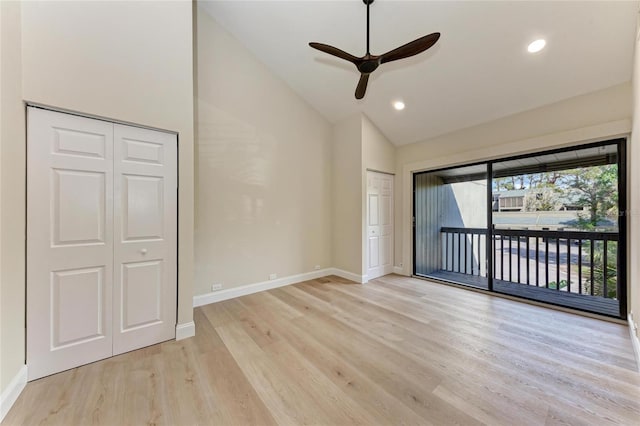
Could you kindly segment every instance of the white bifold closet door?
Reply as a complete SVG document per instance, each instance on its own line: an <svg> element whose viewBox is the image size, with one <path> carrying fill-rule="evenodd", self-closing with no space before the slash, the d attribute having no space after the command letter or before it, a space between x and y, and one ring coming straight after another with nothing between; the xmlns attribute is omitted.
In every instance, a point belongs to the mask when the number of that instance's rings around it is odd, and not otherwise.
<svg viewBox="0 0 640 426"><path fill-rule="evenodd" d="M177 135L28 107L27 178L27 361L29 381L41 377L175 337L177 286Z"/></svg>

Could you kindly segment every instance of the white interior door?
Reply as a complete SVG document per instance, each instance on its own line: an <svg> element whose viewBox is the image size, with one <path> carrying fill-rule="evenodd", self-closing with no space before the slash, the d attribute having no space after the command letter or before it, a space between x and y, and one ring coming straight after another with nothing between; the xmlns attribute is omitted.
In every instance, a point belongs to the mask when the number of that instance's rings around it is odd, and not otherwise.
<svg viewBox="0 0 640 426"><path fill-rule="evenodd" d="M394 241L393 206L393 176L377 172L367 171L367 257L368 261L367 276L370 280L391 273L393 269L393 245Z"/></svg>
<svg viewBox="0 0 640 426"><path fill-rule="evenodd" d="M113 126L109 123L29 107L28 111L27 220L27 353L28 375L30 380L108 357L112 355L112 289L113 247L112 238Z"/></svg>
<svg viewBox="0 0 640 426"><path fill-rule="evenodd" d="M170 339L175 338L177 290L177 135L122 125L115 125L114 138L115 241L114 254L115 271L114 276L114 355Z"/></svg>
<svg viewBox="0 0 640 426"><path fill-rule="evenodd" d="M27 220L27 360L29 381L117 354L175 338L177 288L177 135L28 107Z"/></svg>

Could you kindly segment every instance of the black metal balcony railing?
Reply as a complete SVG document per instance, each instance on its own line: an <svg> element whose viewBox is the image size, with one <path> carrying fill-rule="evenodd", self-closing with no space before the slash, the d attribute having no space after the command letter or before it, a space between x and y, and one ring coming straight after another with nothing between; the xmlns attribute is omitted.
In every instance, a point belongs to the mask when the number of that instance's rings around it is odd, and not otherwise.
<svg viewBox="0 0 640 426"><path fill-rule="evenodd" d="M492 258L492 265L487 265L486 247L487 229L479 228L467 228L441 227L442 254L442 271L481 277L486 277L485 267L492 267L494 281L522 284L576 294L616 299L618 295L618 234L613 232L560 231L493 229Z"/></svg>
<svg viewBox="0 0 640 426"><path fill-rule="evenodd" d="M486 256L484 243L486 244L487 229L481 228L469 228L441 227L442 239L442 247L444 248L443 265L443 270L453 272L472 275L485 276Z"/></svg>

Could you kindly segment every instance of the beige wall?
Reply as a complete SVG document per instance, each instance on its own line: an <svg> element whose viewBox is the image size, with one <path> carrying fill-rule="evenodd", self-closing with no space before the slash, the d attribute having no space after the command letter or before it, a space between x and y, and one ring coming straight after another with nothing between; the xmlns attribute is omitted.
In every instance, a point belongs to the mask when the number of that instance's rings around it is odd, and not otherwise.
<svg viewBox="0 0 640 426"><path fill-rule="evenodd" d="M116 120L179 132L179 281L178 322L182 324L192 321L193 269L193 161L193 129L192 2L186 0L170 2L112 2L108 1L84 2L22 2L23 62L23 98L28 101Z"/></svg>
<svg viewBox="0 0 640 426"><path fill-rule="evenodd" d="M196 287L195 294L210 293L212 284L219 283L226 288L268 280L270 273L283 277L313 271L316 264L323 268L331 267L331 126L321 115L307 104L204 11L198 10L197 131Z"/></svg>
<svg viewBox="0 0 640 426"><path fill-rule="evenodd" d="M25 201L25 113L21 95L21 15L20 4L16 2L0 1L0 207L0 393L2 393L24 364L25 358L25 298L25 261L24 257Z"/></svg>
<svg viewBox="0 0 640 426"><path fill-rule="evenodd" d="M396 148L384 135L366 116L362 115L361 117L362 124L363 164L366 169L374 170L392 174L396 172Z"/></svg>
<svg viewBox="0 0 640 426"><path fill-rule="evenodd" d="M640 40L640 30L635 45L635 53L633 75L633 124L631 140L628 155L628 169L630 182L628 186L629 202L628 208L629 242L628 264L630 291L629 303L636 329L636 335L640 337L637 327L640 322L640 191L639 187L640 183Z"/></svg>
<svg viewBox="0 0 640 426"><path fill-rule="evenodd" d="M333 191L332 230L333 235L332 246L333 266L344 271L354 274L352 279L361 280L365 278L367 268L366 237L366 206L367 170L374 170L391 174L395 173L395 156L396 148L364 114L357 114L336 124L333 133L333 180L332 187Z"/></svg>
<svg viewBox="0 0 640 426"><path fill-rule="evenodd" d="M451 154L480 151L487 147L493 147L537 137L588 127L597 124L631 118L631 83L625 83L612 87L583 95L479 125L460 130L424 141L400 147L397 156L399 165L417 162L431 158L440 158ZM526 147L521 147L519 151L526 150ZM488 152L485 156L491 156Z"/></svg>
<svg viewBox="0 0 640 426"><path fill-rule="evenodd" d="M488 123L461 130L422 142L400 147L397 152L396 206L396 266L402 265L403 273L408 274L412 273L411 220L411 177L413 171L434 169L523 153L603 139L616 136L627 136L631 128L631 83L627 83L566 100L540 108L517 114Z"/></svg>
<svg viewBox="0 0 640 426"><path fill-rule="evenodd" d="M362 116L358 114L336 124L333 130L332 192L332 236L332 258L334 267L361 276L365 273L362 266L363 252L363 207L363 199L362 186L363 182L362 139Z"/></svg>
<svg viewBox="0 0 640 426"><path fill-rule="evenodd" d="M362 202L361 215L362 239L362 275L366 274L368 266L368 251L367 221L367 171L372 170L396 175L396 148L372 122L362 113L361 118L362 168L362 185L361 196Z"/></svg>

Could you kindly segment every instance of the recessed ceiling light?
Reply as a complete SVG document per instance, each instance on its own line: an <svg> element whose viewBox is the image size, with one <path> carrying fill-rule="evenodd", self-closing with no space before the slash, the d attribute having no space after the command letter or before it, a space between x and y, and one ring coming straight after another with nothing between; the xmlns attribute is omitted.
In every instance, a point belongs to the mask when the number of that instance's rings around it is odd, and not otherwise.
<svg viewBox="0 0 640 426"><path fill-rule="evenodd" d="M396 101L392 103L394 108L395 109L399 111L404 109L405 107L405 106L404 102L400 101Z"/></svg>
<svg viewBox="0 0 640 426"><path fill-rule="evenodd" d="M529 44L527 50L531 53L536 53L540 51L545 47L546 43L547 42L543 39L539 39L534 41Z"/></svg>

